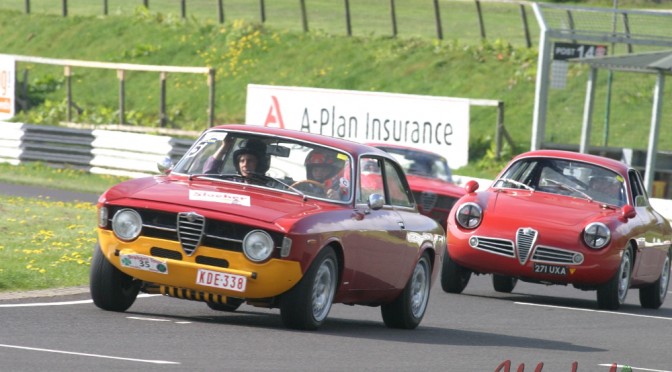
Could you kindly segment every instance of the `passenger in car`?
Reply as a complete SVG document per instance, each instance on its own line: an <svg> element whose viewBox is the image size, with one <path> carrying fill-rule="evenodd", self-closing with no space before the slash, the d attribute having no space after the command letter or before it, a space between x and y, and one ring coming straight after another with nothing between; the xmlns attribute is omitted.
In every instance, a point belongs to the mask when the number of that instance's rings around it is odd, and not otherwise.
<svg viewBox="0 0 672 372"><path fill-rule="evenodd" d="M589 185L589 195L599 201L614 205L621 206L625 204L623 193L622 184L615 177L605 176L594 176L590 178Z"/></svg>
<svg viewBox="0 0 672 372"><path fill-rule="evenodd" d="M255 139L250 139L245 142L243 146L233 152L233 163L237 173L242 177L242 182L257 184L265 184L266 182L258 176L254 176L259 174L263 175L269 167L266 163L266 144L259 140ZM227 148L230 148L230 143L224 142L221 147L209 158L206 161L203 168L203 173L217 173L223 164L223 157L226 152Z"/></svg>

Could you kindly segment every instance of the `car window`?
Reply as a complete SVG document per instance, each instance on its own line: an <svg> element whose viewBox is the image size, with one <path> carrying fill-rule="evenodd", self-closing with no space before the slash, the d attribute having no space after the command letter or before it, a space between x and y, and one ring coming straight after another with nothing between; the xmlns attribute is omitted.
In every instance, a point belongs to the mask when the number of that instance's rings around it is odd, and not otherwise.
<svg viewBox="0 0 672 372"><path fill-rule="evenodd" d="M389 160L385 160L385 179L389 193L389 199L391 204L396 206L411 207L413 204L413 200L410 191L402 181L403 174Z"/></svg>
<svg viewBox="0 0 672 372"><path fill-rule="evenodd" d="M631 190L634 202L636 207L645 207L649 205L647 196L639 174L634 170L630 170L628 175L630 180Z"/></svg>
<svg viewBox="0 0 672 372"><path fill-rule="evenodd" d="M368 199L371 194L377 193L384 196L384 189L383 178L381 170L381 160L379 159L368 157L362 157L360 160L360 173L359 177L360 181L360 190L358 191L357 202L362 203L367 203Z"/></svg>

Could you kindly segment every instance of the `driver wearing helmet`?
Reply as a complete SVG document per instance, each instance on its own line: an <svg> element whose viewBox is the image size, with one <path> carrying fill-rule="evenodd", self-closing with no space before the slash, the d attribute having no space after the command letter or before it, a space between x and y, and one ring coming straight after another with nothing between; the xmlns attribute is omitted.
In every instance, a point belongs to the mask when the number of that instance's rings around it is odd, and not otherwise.
<svg viewBox="0 0 672 372"><path fill-rule="evenodd" d="M309 153L304 162L307 179L320 184L328 198L333 199L347 200L349 196L349 183L347 178L343 177L343 172L345 164L345 157L333 151L320 149L314 149Z"/></svg>

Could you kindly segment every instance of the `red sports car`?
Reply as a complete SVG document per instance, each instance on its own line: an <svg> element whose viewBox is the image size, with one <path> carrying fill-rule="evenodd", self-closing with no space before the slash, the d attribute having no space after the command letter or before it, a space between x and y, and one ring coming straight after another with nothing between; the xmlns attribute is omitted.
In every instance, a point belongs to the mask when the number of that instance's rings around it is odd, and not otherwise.
<svg viewBox="0 0 672 372"><path fill-rule="evenodd" d="M468 193L457 202L448 219L447 255L444 260L441 282L443 290L450 293L462 293L472 274L491 274L495 292L512 292L518 280L534 283L570 285L582 290L596 290L598 308L614 310L624 303L629 288L639 288L640 304L646 308L659 308L666 298L670 275L672 229L669 222L651 207L640 174L622 162L597 156L563 151L540 150L522 154L514 158L488 189L477 192L478 184L471 180L465 187Z"/></svg>
<svg viewBox="0 0 672 372"><path fill-rule="evenodd" d="M384 322L389 328L416 328L425 314L431 286L437 277L445 247L445 231L437 222L419 213L401 167L389 153L361 144L303 132L243 125L225 125L206 130L175 167L166 163L164 175L126 181L107 190L98 201L98 239L91 265L90 288L94 304L104 310L125 311L132 305L140 291L204 302L213 310L234 311L242 304L279 309L283 323L291 329L316 329L325 321L333 302L354 305L380 306Z"/></svg>
<svg viewBox="0 0 672 372"><path fill-rule="evenodd" d="M448 215L455 202L466 193L464 188L453 183L452 174L446 158L438 154L431 152L399 145L391 144L370 143L369 145L379 148L391 154L397 160L404 170L420 212L434 219L447 229L446 223Z"/></svg>

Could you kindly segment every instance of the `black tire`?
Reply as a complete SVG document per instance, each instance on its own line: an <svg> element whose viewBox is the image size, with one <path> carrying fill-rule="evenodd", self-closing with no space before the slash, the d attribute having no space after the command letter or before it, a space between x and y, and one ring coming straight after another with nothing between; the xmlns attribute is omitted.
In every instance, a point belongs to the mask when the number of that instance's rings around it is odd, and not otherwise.
<svg viewBox="0 0 672 372"><path fill-rule="evenodd" d="M632 249L629 247L624 250L618 270L608 282L598 287L597 294L598 308L605 310L617 310L625 301L630 284L632 267Z"/></svg>
<svg viewBox="0 0 672 372"><path fill-rule="evenodd" d="M518 281L518 278L514 277L507 276L495 274L492 275L492 281L495 292L507 293L511 293L515 287Z"/></svg>
<svg viewBox="0 0 672 372"><path fill-rule="evenodd" d="M451 259L447 251L446 253L443 262L441 277L441 285L444 292L457 294L462 293L469 281L472 273L471 271L461 266Z"/></svg>
<svg viewBox="0 0 672 372"><path fill-rule="evenodd" d="M96 244L93 254L90 271L90 291L94 304L101 309L109 311L124 312L133 304L137 296L142 282L134 279L119 270L109 262L102 252L99 244Z"/></svg>
<svg viewBox="0 0 672 372"><path fill-rule="evenodd" d="M390 304L381 305L381 311L384 323L388 328L407 329L414 329L419 325L425 314L430 293L431 285L431 265L428 253L424 253L416 264L413 272L401 294Z"/></svg>
<svg viewBox="0 0 672 372"><path fill-rule="evenodd" d="M665 299L669 287L670 275L670 264L672 251L669 251L662 268L661 273L656 282L646 287L640 288L639 293L640 304L644 308L657 309L661 307Z"/></svg>
<svg viewBox="0 0 672 372"><path fill-rule="evenodd" d="M245 302L243 299L228 297L227 296L226 303L220 303L206 302L207 306L212 310L228 312L234 312Z"/></svg>
<svg viewBox="0 0 672 372"><path fill-rule="evenodd" d="M333 248L325 247L316 258L301 280L291 289L281 297L280 304L281 317L284 325L289 328L301 330L315 330L324 323L330 310L338 283L338 263Z"/></svg>

